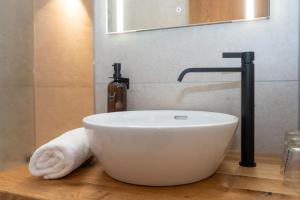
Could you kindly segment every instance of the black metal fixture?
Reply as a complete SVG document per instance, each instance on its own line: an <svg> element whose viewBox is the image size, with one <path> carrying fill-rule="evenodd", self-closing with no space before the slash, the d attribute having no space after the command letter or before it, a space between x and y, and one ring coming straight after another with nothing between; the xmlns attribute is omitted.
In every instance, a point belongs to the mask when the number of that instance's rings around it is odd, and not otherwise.
<svg viewBox="0 0 300 200"><path fill-rule="evenodd" d="M241 106L242 110L241 112L242 116L241 125L241 158L240 165L244 167L255 167L256 165L255 161L254 142L254 107L255 77L255 67L254 63L255 57L255 52L241 52L237 53L223 53L223 58L241 58L241 68L189 68L184 70L179 76L178 81L181 82L187 73L196 72L241 72Z"/></svg>

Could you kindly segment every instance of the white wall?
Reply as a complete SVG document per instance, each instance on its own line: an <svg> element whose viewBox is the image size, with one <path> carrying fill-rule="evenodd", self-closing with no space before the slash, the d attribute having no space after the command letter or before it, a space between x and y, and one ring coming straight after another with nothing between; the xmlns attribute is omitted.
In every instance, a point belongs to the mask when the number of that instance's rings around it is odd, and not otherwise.
<svg viewBox="0 0 300 200"><path fill-rule="evenodd" d="M117 35L105 35L105 0L96 0L95 5L95 54L96 108L97 112L106 112L106 87L112 72L111 63L116 62L123 62L123 74L131 78L131 88L128 95L128 110L157 109L176 109L205 110L229 113L240 116L240 74L194 74L186 76L184 84L176 81L179 74L185 67L212 67L239 66L240 60L226 60L221 58L222 52L231 51L244 51L251 50L256 52L256 148L258 153L281 153L282 142L284 133L297 128L298 114L298 31L299 25L298 20L298 0L271 0L271 19L259 21L214 25L142 32ZM233 148L238 149L240 132L235 137Z"/></svg>

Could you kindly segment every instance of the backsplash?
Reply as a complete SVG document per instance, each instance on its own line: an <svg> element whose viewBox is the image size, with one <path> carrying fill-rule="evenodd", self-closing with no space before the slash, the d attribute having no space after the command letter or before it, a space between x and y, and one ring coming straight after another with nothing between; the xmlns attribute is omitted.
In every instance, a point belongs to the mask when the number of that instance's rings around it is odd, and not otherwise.
<svg viewBox="0 0 300 200"><path fill-rule="evenodd" d="M177 79L181 71L187 67L238 67L241 62L237 59L222 59L222 52L239 51L256 51L256 152L267 154L277 154L281 153L283 137L284 133L297 128L298 116L298 56L299 52L298 41L299 22L298 17L298 0L271 0L271 19L267 20L237 23L162 30L141 32L127 34L111 35L105 34L106 23L105 18L105 0L94 2L95 16L95 51L94 55L96 91L96 113L106 112L106 88L112 73L112 63L120 61L123 65L123 75L131 79L131 87L128 93L128 110L160 109L200 110L222 112L240 116L240 75L232 73L214 74L191 74L186 77L183 83L178 83ZM231 149L239 149L240 142L240 131L238 131Z"/></svg>

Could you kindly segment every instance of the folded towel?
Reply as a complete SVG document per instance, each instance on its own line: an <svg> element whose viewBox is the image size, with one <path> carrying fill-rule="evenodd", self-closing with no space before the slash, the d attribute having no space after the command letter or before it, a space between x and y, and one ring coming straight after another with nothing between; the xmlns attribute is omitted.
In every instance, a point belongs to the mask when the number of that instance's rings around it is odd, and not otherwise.
<svg viewBox="0 0 300 200"><path fill-rule="evenodd" d="M43 145L35 151L30 161L29 165L29 169L30 173L34 176L42 177L45 179L55 179L63 177L67 175L77 168L88 159L90 158L91 154L88 141L87 134L84 128L79 128L67 132L62 135Z"/></svg>

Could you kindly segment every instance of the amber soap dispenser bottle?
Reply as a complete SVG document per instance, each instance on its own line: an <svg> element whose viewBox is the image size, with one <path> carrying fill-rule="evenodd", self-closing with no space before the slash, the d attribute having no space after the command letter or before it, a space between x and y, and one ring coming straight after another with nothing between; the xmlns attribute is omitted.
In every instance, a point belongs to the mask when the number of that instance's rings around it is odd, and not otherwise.
<svg viewBox="0 0 300 200"><path fill-rule="evenodd" d="M126 111L127 109L127 91L129 88L129 79L127 78L123 78L121 74L121 64L119 63L114 63L113 66L114 70L113 81L109 83L107 91L108 91L108 97L107 95L108 100L107 109L108 112L117 112Z"/></svg>

